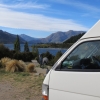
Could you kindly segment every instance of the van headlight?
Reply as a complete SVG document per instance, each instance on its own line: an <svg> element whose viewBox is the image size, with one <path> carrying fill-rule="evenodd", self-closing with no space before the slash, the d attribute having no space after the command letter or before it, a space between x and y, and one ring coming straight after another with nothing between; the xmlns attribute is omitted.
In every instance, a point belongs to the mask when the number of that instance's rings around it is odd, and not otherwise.
<svg viewBox="0 0 100 100"><path fill-rule="evenodd" d="M42 91L43 99L41 100L48 100L49 88L49 86L44 84L42 86Z"/></svg>

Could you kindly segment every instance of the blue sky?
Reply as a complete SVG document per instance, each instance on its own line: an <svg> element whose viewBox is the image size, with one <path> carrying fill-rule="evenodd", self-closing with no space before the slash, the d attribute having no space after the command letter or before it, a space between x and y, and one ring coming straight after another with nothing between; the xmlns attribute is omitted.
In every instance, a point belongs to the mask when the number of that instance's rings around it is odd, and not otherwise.
<svg viewBox="0 0 100 100"><path fill-rule="evenodd" d="M52 33L59 31L65 31L63 32L70 30L81 30L86 31L94 25L100 18L100 1L98 0L0 0L0 29L11 33L14 34L24 34L28 35L32 37L41 38L49 36Z"/></svg>

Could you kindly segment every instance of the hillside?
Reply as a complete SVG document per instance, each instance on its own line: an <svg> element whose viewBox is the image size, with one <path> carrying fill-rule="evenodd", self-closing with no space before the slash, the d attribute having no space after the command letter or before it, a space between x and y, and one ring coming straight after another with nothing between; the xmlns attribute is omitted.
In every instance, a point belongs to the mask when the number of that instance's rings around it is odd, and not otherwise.
<svg viewBox="0 0 100 100"><path fill-rule="evenodd" d="M86 33L81 33L83 34L79 34L71 37L63 42L64 43L74 43L84 35Z"/></svg>
<svg viewBox="0 0 100 100"><path fill-rule="evenodd" d="M77 35L84 32L85 31L77 31L69 30L71 31L64 32L58 31L60 32L53 33L47 37L46 38L42 38L35 40L29 41L29 43L61 43L66 40L73 36Z"/></svg>
<svg viewBox="0 0 100 100"><path fill-rule="evenodd" d="M14 43L14 42L16 39L16 35L10 33L0 30L0 43ZM26 41L20 37L19 36L20 40L20 43L24 43Z"/></svg>
<svg viewBox="0 0 100 100"><path fill-rule="evenodd" d="M36 47L39 48L68 48L74 43L77 41L79 40L77 39L79 39L86 33L81 33L83 34L80 34L73 36L66 40L62 43L47 43L37 44Z"/></svg>
<svg viewBox="0 0 100 100"><path fill-rule="evenodd" d="M62 42L67 39L78 34L83 33L83 31L76 31L70 30L66 32L57 32L52 34L45 39L46 40L48 41L46 42L51 42L56 43L54 42L58 43L56 42Z"/></svg>
<svg viewBox="0 0 100 100"><path fill-rule="evenodd" d="M19 35L20 37L24 39L24 40L28 42L28 41L37 40L39 39L37 38L36 38L23 34Z"/></svg>
<svg viewBox="0 0 100 100"><path fill-rule="evenodd" d="M47 37L45 38L34 38L24 34L19 35L20 41L20 43L25 43L26 40L29 44L40 43L64 43L62 42L68 39L73 36L77 35L84 32L85 31L77 31L69 30L71 31L64 32L58 31L60 32L53 33ZM0 43L14 43L15 39L16 39L16 35L10 33L0 30Z"/></svg>

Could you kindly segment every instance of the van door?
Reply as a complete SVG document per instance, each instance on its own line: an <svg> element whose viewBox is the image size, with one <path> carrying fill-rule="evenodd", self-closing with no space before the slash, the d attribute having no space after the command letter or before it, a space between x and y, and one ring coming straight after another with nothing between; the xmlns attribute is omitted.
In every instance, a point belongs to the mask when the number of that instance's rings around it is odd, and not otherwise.
<svg viewBox="0 0 100 100"><path fill-rule="evenodd" d="M49 88L49 100L100 100L100 41L87 41L89 42L84 42L79 45L66 56L62 61L55 69L51 71L50 77Z"/></svg>

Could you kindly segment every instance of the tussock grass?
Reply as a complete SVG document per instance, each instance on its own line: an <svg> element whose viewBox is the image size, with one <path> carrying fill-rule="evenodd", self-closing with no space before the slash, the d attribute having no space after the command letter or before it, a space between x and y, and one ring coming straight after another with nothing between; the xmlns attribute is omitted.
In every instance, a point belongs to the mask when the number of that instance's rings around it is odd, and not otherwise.
<svg viewBox="0 0 100 100"><path fill-rule="evenodd" d="M35 67L36 66L32 63L25 63L24 61L20 60L12 59L5 57L1 59L0 62L0 68L2 68L7 72L36 72Z"/></svg>
<svg viewBox="0 0 100 100"><path fill-rule="evenodd" d="M1 67L5 68L6 67L6 63L10 61L11 59L7 57L5 57L1 59L0 64L1 62Z"/></svg>
<svg viewBox="0 0 100 100"><path fill-rule="evenodd" d="M19 63L22 67L23 65L23 68L27 67L27 65L24 61L20 60L19 59Z"/></svg>
<svg viewBox="0 0 100 100"><path fill-rule="evenodd" d="M6 63L6 66L5 71L10 72L21 72L25 71L25 67L22 65L24 64L22 64L17 60L10 60L10 61Z"/></svg>
<svg viewBox="0 0 100 100"><path fill-rule="evenodd" d="M33 63L29 63L27 66L26 71L29 72L33 72L35 68L34 64Z"/></svg>

